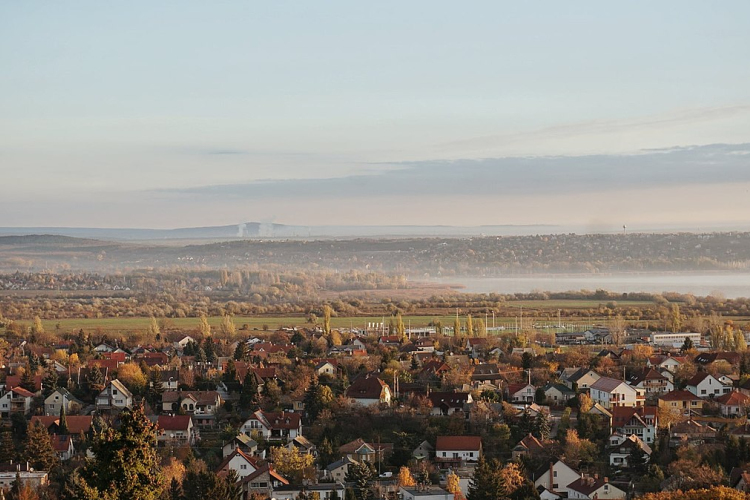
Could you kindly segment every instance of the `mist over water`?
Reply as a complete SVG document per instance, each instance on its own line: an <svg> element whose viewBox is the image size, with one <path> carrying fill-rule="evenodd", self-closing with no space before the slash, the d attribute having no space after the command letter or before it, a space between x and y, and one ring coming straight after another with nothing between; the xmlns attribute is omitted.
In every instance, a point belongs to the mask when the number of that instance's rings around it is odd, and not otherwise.
<svg viewBox="0 0 750 500"><path fill-rule="evenodd" d="M702 296L720 294L727 298L750 297L750 273L689 273L685 274L650 273L646 274L608 274L586 275L543 275L496 277L488 278L462 277L435 279L438 283L463 285L462 291L470 293L527 293L538 291L558 292L602 289L612 292L624 293L645 292L652 293L673 292Z"/></svg>

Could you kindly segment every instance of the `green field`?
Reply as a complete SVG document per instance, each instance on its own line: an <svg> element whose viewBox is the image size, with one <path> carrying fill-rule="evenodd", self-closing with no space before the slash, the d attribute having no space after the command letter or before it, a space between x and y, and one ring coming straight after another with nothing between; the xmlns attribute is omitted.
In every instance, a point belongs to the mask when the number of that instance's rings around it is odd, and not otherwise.
<svg viewBox="0 0 750 500"><path fill-rule="evenodd" d="M89 332L116 333L129 333L146 331L152 319L146 317L120 317L118 318L107 318L43 320L44 330L50 332L74 332L82 329ZM305 316L272 317L262 316L251 317L235 316L233 320L238 331L246 325L249 331L267 329L274 330L280 327L312 326ZM387 316L360 316L356 317L332 317L331 322L333 328L366 328L368 324L385 322L386 328L391 317ZM443 326L452 328L456 316L432 316L417 315L413 316L403 316L403 321L406 327L418 328L427 326L436 319L442 322ZM190 331L198 328L199 318L167 318L166 321L171 329ZM513 329L516 323L516 317L495 317L495 325ZM607 320L603 319L580 320L576 318L573 322L584 327L603 323ZM214 329L218 329L223 317L211 317L207 319ZM533 322L547 325L556 325L556 320L547 319ZM488 316L486 327L492 327L493 323L492 317ZM17 321L24 326L31 326L32 321ZM463 326L466 321L466 316L462 315L458 317ZM318 325L322 325L322 318L318 318ZM475 325L479 317L474 315ZM568 322L563 318L563 324Z"/></svg>

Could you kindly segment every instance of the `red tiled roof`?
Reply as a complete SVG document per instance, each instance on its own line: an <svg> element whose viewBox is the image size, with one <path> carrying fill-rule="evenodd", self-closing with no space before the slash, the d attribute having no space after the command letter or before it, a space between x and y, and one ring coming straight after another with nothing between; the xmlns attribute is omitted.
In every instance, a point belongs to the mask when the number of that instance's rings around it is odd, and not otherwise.
<svg viewBox="0 0 750 500"><path fill-rule="evenodd" d="M750 401L750 397L738 391L734 391L718 397L715 399L719 404L727 406L746 406Z"/></svg>
<svg viewBox="0 0 750 500"><path fill-rule="evenodd" d="M69 434L79 434L82 432L86 433L91 430L92 416L65 416ZM37 421L39 421L48 429L54 424L59 426L59 417L55 416L34 416L30 419L32 424Z"/></svg>
<svg viewBox="0 0 750 500"><path fill-rule="evenodd" d="M692 393L688 391L684 390L675 390L659 396L659 399L665 401L689 401L700 400L700 398Z"/></svg>
<svg viewBox="0 0 750 500"><path fill-rule="evenodd" d="M177 415L173 416L163 415L159 415L157 421L157 426L160 430L169 431L176 431L178 430L187 431L191 422L191 417L188 415Z"/></svg>
<svg viewBox="0 0 750 500"><path fill-rule="evenodd" d="M482 441L480 436L438 436L436 442L435 450L446 450L469 451L476 451L480 449Z"/></svg>

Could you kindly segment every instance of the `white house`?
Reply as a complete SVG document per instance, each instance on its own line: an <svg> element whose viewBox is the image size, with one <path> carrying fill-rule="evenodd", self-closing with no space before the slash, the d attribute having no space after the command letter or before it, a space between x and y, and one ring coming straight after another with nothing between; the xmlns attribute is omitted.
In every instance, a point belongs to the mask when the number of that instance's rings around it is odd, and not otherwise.
<svg viewBox="0 0 750 500"><path fill-rule="evenodd" d="M438 436L436 441L435 452L435 461L445 465L454 464L460 465L461 463L472 462L477 462L482 454L482 441L480 436Z"/></svg>
<svg viewBox="0 0 750 500"><path fill-rule="evenodd" d="M413 487L405 487L401 486L399 490L400 497L404 500L453 500L454 495L439 487L435 486L428 486L423 488Z"/></svg>
<svg viewBox="0 0 750 500"><path fill-rule="evenodd" d="M688 381L686 385L686 389L693 394L701 398L716 397L732 392L732 386L723 384L722 382L712 375L706 372L699 372Z"/></svg>
<svg viewBox="0 0 750 500"><path fill-rule="evenodd" d="M609 440L609 444L612 448L610 452L610 465L616 467L629 467L628 459L631 455L632 451L635 447L640 447L647 457L646 462L650 457L653 450L637 436L633 434L626 437L618 433L612 435Z"/></svg>
<svg viewBox="0 0 750 500"><path fill-rule="evenodd" d="M190 415L177 415L173 416L165 415L159 415L156 423L158 432L157 441L166 445L180 446L189 445L191 446L195 444L197 437L195 429Z"/></svg>
<svg viewBox="0 0 750 500"><path fill-rule="evenodd" d="M580 500L591 500L595 499L604 500L626 499L626 492L616 487L609 483L608 478L600 478L597 476L582 476L568 486L568 498Z"/></svg>
<svg viewBox="0 0 750 500"><path fill-rule="evenodd" d="M13 387L0 398L0 416L3 418L8 418L11 413L21 413L25 415L30 412L32 402L34 398L34 394L21 387Z"/></svg>
<svg viewBox="0 0 750 500"><path fill-rule="evenodd" d="M507 389L507 396L509 401L515 403L529 403L534 402L536 388L531 384L522 384L508 384Z"/></svg>
<svg viewBox="0 0 750 500"><path fill-rule="evenodd" d="M324 472L326 478L330 478L337 482L345 482L345 478L348 473L349 466L354 463L356 463L356 461L348 457L344 457L344 458L332 463L327 466Z"/></svg>
<svg viewBox="0 0 750 500"><path fill-rule="evenodd" d="M590 396L593 402L601 404L604 408L609 409L620 406L637 406L641 401L637 390L621 380L605 377L600 377L594 384L590 386Z"/></svg>
<svg viewBox="0 0 750 500"><path fill-rule="evenodd" d="M356 378L346 391L346 396L356 402L365 406L385 404L390 405L392 394L389 386L377 376L369 374Z"/></svg>
<svg viewBox="0 0 750 500"><path fill-rule="evenodd" d="M133 401L133 397L129 390L117 379L109 381L102 392L96 397L96 405L97 409L114 409L121 410L132 407Z"/></svg>
<svg viewBox="0 0 750 500"><path fill-rule="evenodd" d="M50 436L50 439L56 454L61 461L69 460L75 454L74 444L70 435L60 435L54 434Z"/></svg>
<svg viewBox="0 0 750 500"><path fill-rule="evenodd" d="M240 433L233 439L224 444L222 450L224 458L232 454L233 451L238 448L246 454L251 455L257 453L258 443L245 434Z"/></svg>
<svg viewBox="0 0 750 500"><path fill-rule="evenodd" d="M564 369L561 375L561 379L565 385L571 389L581 391L588 391L591 385L593 385L601 376L591 369L583 367L584 368L572 369Z"/></svg>
<svg viewBox="0 0 750 500"><path fill-rule="evenodd" d="M537 488L541 486L547 490L557 494L565 492L568 485L580 478L580 474L559 459L557 462L550 464L548 468L538 471L535 485Z"/></svg>
<svg viewBox="0 0 750 500"><path fill-rule="evenodd" d="M321 500L328 500L333 492L335 491L339 499L344 499L346 488L342 482L336 483L325 483L311 484L302 486L298 485L280 485L274 488L271 497L277 500L294 500L300 496L303 490L308 495L316 493Z"/></svg>
<svg viewBox="0 0 750 500"><path fill-rule="evenodd" d="M228 473L229 470L235 470L237 473L240 479L242 479L257 471L259 467L255 459L236 448L231 454L224 459L217 469L217 473L224 474Z"/></svg>
<svg viewBox="0 0 750 500"><path fill-rule="evenodd" d="M251 436L253 432L258 432L268 441L281 441L286 442L302 435L301 413L285 412L265 412L262 410L258 410L241 426L240 430L247 435Z"/></svg>
<svg viewBox="0 0 750 500"><path fill-rule="evenodd" d="M59 416L63 406L65 405L66 413L74 413L85 405L74 396L65 388L58 388L45 399L45 415L50 416Z"/></svg>

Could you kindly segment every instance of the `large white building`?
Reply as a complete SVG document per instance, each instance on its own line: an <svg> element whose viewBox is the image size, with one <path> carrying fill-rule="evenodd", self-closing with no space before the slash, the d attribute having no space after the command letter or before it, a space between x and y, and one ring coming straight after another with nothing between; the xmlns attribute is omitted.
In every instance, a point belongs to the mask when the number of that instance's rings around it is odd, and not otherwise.
<svg viewBox="0 0 750 500"><path fill-rule="evenodd" d="M639 395L637 390L623 381L607 377L600 377L590 388L590 396L593 402L598 403L608 410L615 407L623 406L632 407L637 406L643 401L643 397Z"/></svg>
<svg viewBox="0 0 750 500"><path fill-rule="evenodd" d="M691 333L687 332L683 333L668 333L662 332L660 333L651 333L650 338L650 343L653 345L676 346L681 346L684 342L686 338L690 339L695 346L701 343L701 333Z"/></svg>

